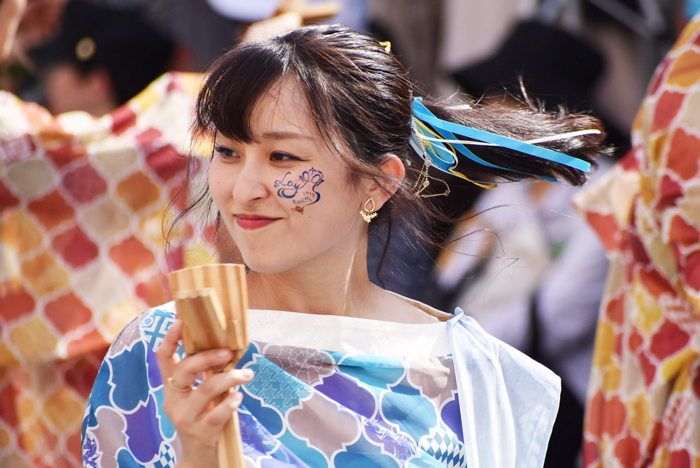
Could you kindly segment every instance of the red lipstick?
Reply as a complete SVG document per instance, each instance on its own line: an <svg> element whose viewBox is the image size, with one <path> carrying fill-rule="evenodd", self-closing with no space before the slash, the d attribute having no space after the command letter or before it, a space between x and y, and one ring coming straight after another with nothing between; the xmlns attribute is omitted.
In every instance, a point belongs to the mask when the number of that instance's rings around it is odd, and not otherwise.
<svg viewBox="0 0 700 468"><path fill-rule="evenodd" d="M237 224L243 229L249 230L253 230L261 228L266 226L277 220L279 218L271 218L257 215L239 214L235 215Z"/></svg>

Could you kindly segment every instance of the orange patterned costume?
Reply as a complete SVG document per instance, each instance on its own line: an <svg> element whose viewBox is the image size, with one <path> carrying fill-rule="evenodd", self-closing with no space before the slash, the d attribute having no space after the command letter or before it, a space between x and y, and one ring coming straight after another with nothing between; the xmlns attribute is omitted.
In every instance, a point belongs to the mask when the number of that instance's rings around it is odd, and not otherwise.
<svg viewBox="0 0 700 468"><path fill-rule="evenodd" d="M21 102L11 94L0 92L0 466L68 467L81 465L80 444L81 423L89 393L103 356L116 334L144 308L165 302L162 274L173 268L213 261L214 243L211 227L204 235L205 242L199 244L191 222L176 236L169 258L165 259L162 223L169 202L183 185L187 162L183 156L191 147L188 139L199 75L170 74L163 76L127 104L99 119L78 111L54 117L37 105Z"/></svg>
<svg viewBox="0 0 700 468"><path fill-rule="evenodd" d="M611 467L700 468L700 16L696 16L659 67L633 126L633 149L602 181L583 194L577 203L602 240L611 259L611 269L599 320L585 425L584 467Z"/></svg>

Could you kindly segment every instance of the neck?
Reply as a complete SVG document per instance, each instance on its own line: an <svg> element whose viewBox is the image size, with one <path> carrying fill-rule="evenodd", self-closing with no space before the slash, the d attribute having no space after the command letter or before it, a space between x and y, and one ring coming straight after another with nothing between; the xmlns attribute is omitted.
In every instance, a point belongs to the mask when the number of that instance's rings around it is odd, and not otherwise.
<svg viewBox="0 0 700 468"><path fill-rule="evenodd" d="M362 242L355 250L334 255L332 259L323 259L316 262L311 262L281 273L267 274L255 272L250 272L248 276L250 307L256 309L281 310L326 315L336 315L362 317L370 316L380 302L380 289L369 281L366 256L367 248L366 242Z"/></svg>

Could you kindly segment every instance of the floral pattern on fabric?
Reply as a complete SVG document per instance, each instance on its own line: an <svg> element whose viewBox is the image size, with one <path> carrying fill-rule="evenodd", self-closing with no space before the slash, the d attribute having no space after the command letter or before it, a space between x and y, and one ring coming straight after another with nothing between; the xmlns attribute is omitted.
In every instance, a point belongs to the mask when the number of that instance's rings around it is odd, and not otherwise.
<svg viewBox="0 0 700 468"><path fill-rule="evenodd" d="M401 358L343 353L253 342L237 367L255 370L254 380L240 388L245 396L239 412L246 467L424 467L466 467L456 380L451 357L429 358ZM162 410L163 384L154 353L174 319L174 314L166 306L146 311L134 321L114 343L98 374L83 425L83 461L85 466L162 468L175 466L180 449L177 435ZM140 339L135 340L133 331L136 326L141 330Z"/></svg>
<svg viewBox="0 0 700 468"><path fill-rule="evenodd" d="M696 17L685 29L677 43L660 65L633 127L633 149L601 182L587 191L577 203L602 240L611 259L611 270L599 320L585 425L584 466L589 467L626 467L683 468L700 466L700 17Z"/></svg>
<svg viewBox="0 0 700 468"><path fill-rule="evenodd" d="M204 236L205 242L198 242L191 224L173 239L173 252L165 262L162 229L163 214L176 212L183 207L167 205L183 184L186 170L185 154L191 149L187 137L193 118L193 105L199 75L167 73L131 101L99 119L80 111L53 116L36 104L24 103L9 93L0 92L0 466L80 467L80 423L94 379L107 348L119 331L145 308L165 302L163 274L174 268L214 261L212 236Z"/></svg>

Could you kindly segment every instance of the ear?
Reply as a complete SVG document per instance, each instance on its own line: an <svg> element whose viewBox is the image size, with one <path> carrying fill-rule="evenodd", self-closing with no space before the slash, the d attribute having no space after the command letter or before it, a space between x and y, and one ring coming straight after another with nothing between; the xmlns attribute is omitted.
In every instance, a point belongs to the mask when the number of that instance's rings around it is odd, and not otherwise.
<svg viewBox="0 0 700 468"><path fill-rule="evenodd" d="M395 193L405 176L405 166L399 157L390 153L385 155L379 169L386 175L386 179L380 182L373 182L368 193L375 201L377 209L381 208L386 201Z"/></svg>

